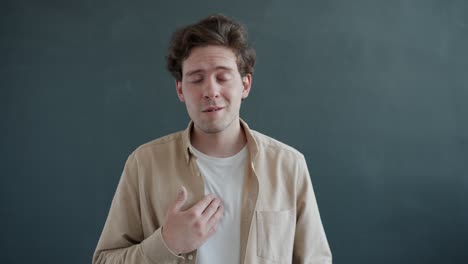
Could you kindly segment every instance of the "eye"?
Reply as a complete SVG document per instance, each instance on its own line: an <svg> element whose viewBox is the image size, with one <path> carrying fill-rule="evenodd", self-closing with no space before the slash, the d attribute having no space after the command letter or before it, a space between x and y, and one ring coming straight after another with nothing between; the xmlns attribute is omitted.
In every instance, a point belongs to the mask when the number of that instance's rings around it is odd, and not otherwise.
<svg viewBox="0 0 468 264"><path fill-rule="evenodd" d="M232 79L232 75L228 73L224 73L217 75L217 80L221 82L228 81Z"/></svg>
<svg viewBox="0 0 468 264"><path fill-rule="evenodd" d="M190 78L189 77L188 82L194 84L200 83L204 80L203 79L202 77L192 77L194 78Z"/></svg>

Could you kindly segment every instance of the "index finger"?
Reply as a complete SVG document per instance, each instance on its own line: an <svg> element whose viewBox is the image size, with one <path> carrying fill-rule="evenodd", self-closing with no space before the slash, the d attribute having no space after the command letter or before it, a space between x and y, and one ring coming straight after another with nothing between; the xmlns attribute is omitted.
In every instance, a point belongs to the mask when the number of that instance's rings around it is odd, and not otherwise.
<svg viewBox="0 0 468 264"><path fill-rule="evenodd" d="M211 194L208 194L189 209L189 210L193 210L195 211L197 215L201 215L203 212L210 204L213 200L218 199L215 195Z"/></svg>

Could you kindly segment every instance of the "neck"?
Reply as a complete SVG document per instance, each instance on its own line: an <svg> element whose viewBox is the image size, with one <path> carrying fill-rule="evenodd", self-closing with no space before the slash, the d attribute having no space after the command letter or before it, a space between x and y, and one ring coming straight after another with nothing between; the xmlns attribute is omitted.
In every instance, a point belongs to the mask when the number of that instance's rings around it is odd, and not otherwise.
<svg viewBox="0 0 468 264"><path fill-rule="evenodd" d="M236 154L245 146L246 142L246 137L242 127L241 128L240 123L238 120L237 122L233 122L232 127L216 133L207 133L201 130L195 125L191 134L191 142L194 147L201 152L209 156L221 158L230 157Z"/></svg>

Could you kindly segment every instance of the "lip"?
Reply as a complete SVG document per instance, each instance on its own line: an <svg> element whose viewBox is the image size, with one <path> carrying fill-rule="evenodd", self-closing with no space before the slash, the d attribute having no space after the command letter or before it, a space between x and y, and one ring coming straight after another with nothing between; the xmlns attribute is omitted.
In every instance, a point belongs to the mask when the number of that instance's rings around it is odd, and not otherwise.
<svg viewBox="0 0 468 264"><path fill-rule="evenodd" d="M214 113L219 111L225 108L223 107L215 106L211 106L209 107L208 107L202 110L202 112L209 113Z"/></svg>

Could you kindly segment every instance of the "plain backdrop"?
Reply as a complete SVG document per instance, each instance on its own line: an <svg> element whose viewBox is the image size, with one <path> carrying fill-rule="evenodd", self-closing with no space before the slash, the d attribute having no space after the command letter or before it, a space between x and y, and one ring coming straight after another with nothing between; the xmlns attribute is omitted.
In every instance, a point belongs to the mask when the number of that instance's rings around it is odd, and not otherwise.
<svg viewBox="0 0 468 264"><path fill-rule="evenodd" d="M126 158L138 146L148 141L185 128L188 120L184 105L178 101L173 80L165 68L165 55L171 34L175 29L214 13L224 13L246 24L258 56L251 94L243 104L241 115L252 128L293 146L306 156L322 218L336 264L389 263L464 263L468 257L468 66L468 2L463 0L391 0L236 1L64 0L7 0L0 3L0 72L1 146L0 153L1 241L1 263L90 263Z"/></svg>

